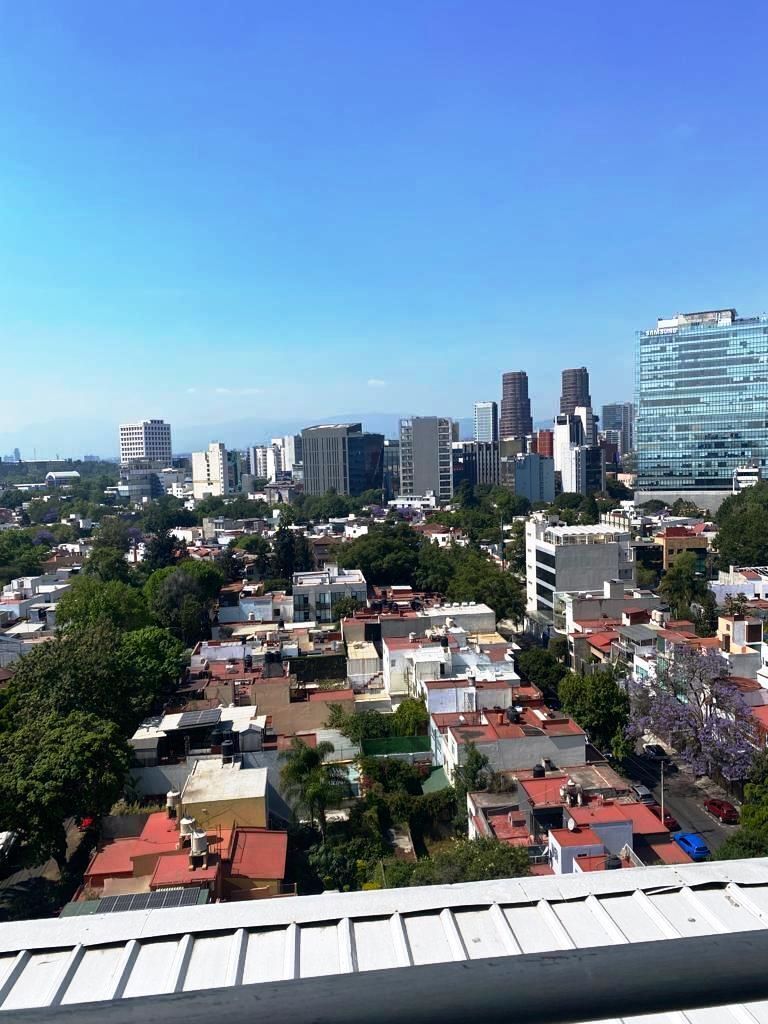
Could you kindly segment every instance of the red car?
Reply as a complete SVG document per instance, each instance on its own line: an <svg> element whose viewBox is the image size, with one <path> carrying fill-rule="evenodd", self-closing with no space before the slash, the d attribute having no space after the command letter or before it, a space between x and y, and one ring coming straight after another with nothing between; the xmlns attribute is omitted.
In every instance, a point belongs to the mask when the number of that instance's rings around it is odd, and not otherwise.
<svg viewBox="0 0 768 1024"><path fill-rule="evenodd" d="M680 825L677 819L671 814L665 811L663 818L663 823L665 827L671 831L677 831L680 829ZM660 820L662 820L661 808L659 804L648 805L648 809Z"/></svg>
<svg viewBox="0 0 768 1024"><path fill-rule="evenodd" d="M704 806L705 810L722 823L733 824L738 824L739 820L739 813L735 806L729 802L724 800L711 798L704 801Z"/></svg>

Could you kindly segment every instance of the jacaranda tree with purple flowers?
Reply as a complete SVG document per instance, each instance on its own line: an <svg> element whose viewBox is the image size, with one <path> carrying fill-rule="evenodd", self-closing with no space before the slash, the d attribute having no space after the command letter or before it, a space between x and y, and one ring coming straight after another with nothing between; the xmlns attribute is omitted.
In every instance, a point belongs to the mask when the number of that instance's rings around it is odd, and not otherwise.
<svg viewBox="0 0 768 1024"><path fill-rule="evenodd" d="M635 737L649 732L671 743L696 775L721 775L727 780L746 778L755 753L753 720L739 689L727 678L727 665L718 653L677 646L672 656L658 663L656 680L647 685L633 684L631 697L632 715L631 729Z"/></svg>

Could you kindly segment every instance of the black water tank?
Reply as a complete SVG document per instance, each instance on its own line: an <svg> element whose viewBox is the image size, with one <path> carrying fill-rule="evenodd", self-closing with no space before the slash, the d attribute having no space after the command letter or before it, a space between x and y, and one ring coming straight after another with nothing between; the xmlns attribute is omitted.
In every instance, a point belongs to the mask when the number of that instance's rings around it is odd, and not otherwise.
<svg viewBox="0 0 768 1024"><path fill-rule="evenodd" d="M233 740L229 739L222 742L221 747L222 762L225 764L231 764L234 756L234 745Z"/></svg>
<svg viewBox="0 0 768 1024"><path fill-rule="evenodd" d="M546 771L543 765L539 764L535 764L532 771L533 778L544 778L546 775Z"/></svg>
<svg viewBox="0 0 768 1024"><path fill-rule="evenodd" d="M617 854L607 854L605 861L605 870L613 870L622 868L622 860Z"/></svg>

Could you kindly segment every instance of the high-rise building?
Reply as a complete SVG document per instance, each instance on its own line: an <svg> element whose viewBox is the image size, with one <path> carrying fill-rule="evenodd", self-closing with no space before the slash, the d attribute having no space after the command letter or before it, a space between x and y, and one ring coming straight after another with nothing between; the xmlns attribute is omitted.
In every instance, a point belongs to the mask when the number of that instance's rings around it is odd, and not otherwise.
<svg viewBox="0 0 768 1024"><path fill-rule="evenodd" d="M305 428L302 432L302 439L305 494L324 495L329 489L344 495L359 495L365 491L382 488L384 438L382 434L364 433L360 423L317 425Z"/></svg>
<svg viewBox="0 0 768 1024"><path fill-rule="evenodd" d="M500 447L498 442L454 441L452 445L453 479L454 492L464 480L472 487L478 484L494 486L500 484Z"/></svg>
<svg viewBox="0 0 768 1024"><path fill-rule="evenodd" d="M596 444L597 440L596 419L591 406L577 406L574 411L574 415L582 421L584 443L592 446Z"/></svg>
<svg viewBox="0 0 768 1024"><path fill-rule="evenodd" d="M440 501L449 501L453 494L452 451L453 421L449 418L433 417L412 417L400 420L400 470L401 494L407 496L423 495L432 491Z"/></svg>
<svg viewBox="0 0 768 1024"><path fill-rule="evenodd" d="M583 407L579 407L580 414L560 414L555 419L553 448L554 468L560 475L562 492L585 494L605 490L605 463L602 449L588 440L585 428L592 421L584 414L588 411L591 417L591 409L587 410Z"/></svg>
<svg viewBox="0 0 768 1024"><path fill-rule="evenodd" d="M128 465L137 460L142 460L170 465L172 459L171 436L171 426L160 419L152 419L133 423L121 424L119 428L120 460L121 465Z"/></svg>
<svg viewBox="0 0 768 1024"><path fill-rule="evenodd" d="M499 428L501 437L525 437L532 433L532 423L531 406L528 391L528 377L525 371L511 371L503 374L502 379L502 390L501 413Z"/></svg>
<svg viewBox="0 0 768 1024"><path fill-rule="evenodd" d="M553 502L555 497L555 486L554 463L552 458L542 456L536 453L529 452L515 456L514 464L514 493L519 496L527 498L530 502Z"/></svg>
<svg viewBox="0 0 768 1024"><path fill-rule="evenodd" d="M400 493L400 444L399 439L385 439L383 451L383 479L382 483L384 500L390 501Z"/></svg>
<svg viewBox="0 0 768 1024"><path fill-rule="evenodd" d="M635 449L634 435L635 407L633 402L617 402L602 406L601 428L604 432L615 431L620 432L619 453L623 455Z"/></svg>
<svg viewBox="0 0 768 1024"><path fill-rule="evenodd" d="M655 328L639 333L636 366L637 419L636 424L637 486L641 501L654 496L668 501L680 493L713 512L732 488L733 472L749 462L762 468L768 466L768 420L765 413L768 390L768 316L739 317L733 308L681 314L658 320Z"/></svg>
<svg viewBox="0 0 768 1024"><path fill-rule="evenodd" d="M591 407L591 397L589 391L589 374L586 367L566 369L562 371L562 388L560 402L560 414L573 415L577 406L586 407Z"/></svg>
<svg viewBox="0 0 768 1024"><path fill-rule="evenodd" d="M251 446L247 450L247 464L249 474L258 479L264 480L268 479L267 456L267 447L264 445Z"/></svg>
<svg viewBox="0 0 768 1024"><path fill-rule="evenodd" d="M192 477L193 495L196 501L210 496L219 497L236 493L240 485L240 458L237 452L228 452L225 445L220 442L211 442L205 451L192 453Z"/></svg>
<svg viewBox="0 0 768 1024"><path fill-rule="evenodd" d="M494 443L499 441L499 430L498 407L496 401L482 401L474 403L474 441L484 443Z"/></svg>
<svg viewBox="0 0 768 1024"><path fill-rule="evenodd" d="M544 457L553 458L554 431L550 429L542 429L537 432L536 439L536 450L539 455Z"/></svg>

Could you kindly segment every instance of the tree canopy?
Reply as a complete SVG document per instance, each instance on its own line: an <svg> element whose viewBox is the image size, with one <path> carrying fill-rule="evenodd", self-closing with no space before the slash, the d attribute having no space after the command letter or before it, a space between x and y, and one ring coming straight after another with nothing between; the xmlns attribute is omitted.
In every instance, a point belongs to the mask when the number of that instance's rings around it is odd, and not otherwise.
<svg viewBox="0 0 768 1024"><path fill-rule="evenodd" d="M754 732L751 712L737 687L727 679L723 660L717 652L682 649L675 652L674 657L666 661L659 661L654 687L634 686L632 693L633 730L638 735L650 733L660 737L668 737L685 763L698 775L720 773L724 778L733 780L745 778L749 770Z"/></svg>
<svg viewBox="0 0 768 1024"><path fill-rule="evenodd" d="M56 620L58 628L69 629L105 622L122 629L138 629L150 624L151 619L146 602L141 592L128 584L115 579L104 582L95 575L82 575L75 578L56 606Z"/></svg>
<svg viewBox="0 0 768 1024"><path fill-rule="evenodd" d="M705 580L698 572L698 563L694 552L684 552L676 556L673 563L665 573L659 587L659 592L669 603L674 615L678 618L684 618L690 616L692 603L705 601L709 591Z"/></svg>
<svg viewBox="0 0 768 1024"><path fill-rule="evenodd" d="M615 679L612 669L600 668L586 675L579 675L570 671L560 682L558 690L563 709L586 731L592 743L602 750L610 749L618 756L624 756L628 751L626 733L629 722L630 701L626 689Z"/></svg>
<svg viewBox="0 0 768 1024"><path fill-rule="evenodd" d="M63 716L53 713L24 723L17 729L5 734L0 749L0 813L4 827L16 831L28 844L30 853L40 862L52 855L63 864L66 850L65 819L73 815L100 815L106 812L122 791L129 764L129 755L125 739L118 725L85 711L71 711Z"/></svg>
<svg viewBox="0 0 768 1024"><path fill-rule="evenodd" d="M768 482L764 481L725 499L717 513L718 533L713 543L719 553L721 565L768 565Z"/></svg>

